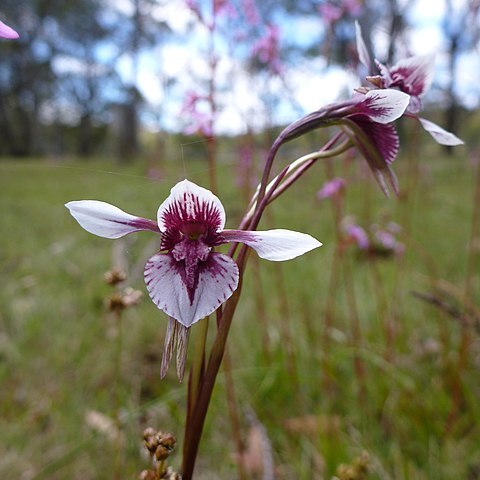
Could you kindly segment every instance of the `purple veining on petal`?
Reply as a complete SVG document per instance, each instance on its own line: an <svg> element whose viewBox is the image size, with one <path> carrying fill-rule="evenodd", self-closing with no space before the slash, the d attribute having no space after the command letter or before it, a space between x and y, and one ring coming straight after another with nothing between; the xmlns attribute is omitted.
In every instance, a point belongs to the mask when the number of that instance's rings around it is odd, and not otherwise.
<svg viewBox="0 0 480 480"><path fill-rule="evenodd" d="M167 229L177 229L188 235L199 235L204 233L209 229L216 231L221 227L221 214L214 204L199 199L189 192L185 192L183 200L177 200L169 205L162 213L162 217L163 223Z"/></svg>
<svg viewBox="0 0 480 480"><path fill-rule="evenodd" d="M349 118L353 121L360 127L374 144L383 159L389 164L395 160L399 150L399 138L393 123L383 124L373 122L363 115L356 115Z"/></svg>
<svg viewBox="0 0 480 480"><path fill-rule="evenodd" d="M187 327L216 310L221 304L229 298L238 286L238 267L230 257L219 253L210 253L205 261L198 263L198 276L192 298L182 278L184 274L184 262L177 262L170 254L157 254L150 258L145 267L145 283L153 302L163 311L174 318Z"/></svg>

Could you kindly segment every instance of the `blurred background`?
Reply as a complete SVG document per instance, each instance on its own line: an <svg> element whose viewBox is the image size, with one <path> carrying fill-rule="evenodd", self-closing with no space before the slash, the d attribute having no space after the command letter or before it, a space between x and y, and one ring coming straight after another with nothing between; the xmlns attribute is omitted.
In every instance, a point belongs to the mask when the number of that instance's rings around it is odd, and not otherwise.
<svg viewBox="0 0 480 480"><path fill-rule="evenodd" d="M371 57L390 65L407 56L435 54L435 75L421 114L464 139L464 147L441 147L410 117L397 122L402 149L393 166L401 184L398 198L385 199L364 161L353 149L333 161L319 164L268 210L260 228L285 228L310 233L325 244L320 250L281 265L251 258L229 342L229 361L218 378L194 477L200 479L480 480L480 136L480 2L476 0L284 0L27 0L2 0L0 19L20 33L17 40L0 39L0 392L0 479L134 479L150 464L142 446L142 430L147 427L174 432L179 444L170 464L180 468L187 382L179 384L172 366L165 380L158 378L167 320L145 294L143 264L158 248L158 238L144 232L113 242L86 233L63 207L70 200L98 199L152 220L173 185L185 177L217 192L227 211L227 228L237 228L262 171L266 153L281 127L330 102L349 98L369 72L359 63L355 38L355 20L360 23ZM282 146L273 173L297 158L320 148L333 133L322 129ZM336 177L335 190L322 188Z"/></svg>
<svg viewBox="0 0 480 480"><path fill-rule="evenodd" d="M448 130L462 134L462 119L478 107L480 88L478 80L479 62L478 1L439 1L433 9L427 0L394 1L352 0L342 2L302 1L240 1L194 2L147 0L48 2L18 2L5 0L2 4L2 19L20 31L20 39L1 43L0 112L1 132L0 155L7 157L49 156L59 158L71 156L90 157L96 154L107 154L127 158L154 151L168 135L207 129L206 123L214 121L214 134L241 134L291 122L300 115L340 98L347 98L360 81L357 58L353 22L358 20L373 58L389 64L411 55L436 54L436 73L433 87L424 101L442 112L442 124ZM210 119L211 79L215 82L215 118Z"/></svg>

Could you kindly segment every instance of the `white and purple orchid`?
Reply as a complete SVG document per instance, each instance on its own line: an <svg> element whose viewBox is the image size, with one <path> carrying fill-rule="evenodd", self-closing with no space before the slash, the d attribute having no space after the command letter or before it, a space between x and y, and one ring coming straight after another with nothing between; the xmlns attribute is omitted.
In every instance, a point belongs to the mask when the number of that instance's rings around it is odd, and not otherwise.
<svg viewBox="0 0 480 480"><path fill-rule="evenodd" d="M422 98L429 89L433 79L435 54L415 56L399 60L395 65L390 67L382 63L375 59L375 63L381 74L373 76L366 76L367 80L377 88L394 89L398 90L410 95L410 99L406 115L415 118L422 126L435 140L439 144L450 146L456 146L464 143L462 140L452 133L445 130L441 127L430 121L422 118L417 115L422 110ZM357 21L356 23L356 37L357 49L360 62L369 70L371 62L369 53L362 36L361 30Z"/></svg>
<svg viewBox="0 0 480 480"><path fill-rule="evenodd" d="M168 315L187 327L210 314L229 298L238 286L239 272L237 265L230 256L213 251L215 247L230 242L241 242L254 249L261 258L273 261L289 260L321 246L320 242L306 234L280 229L264 231L224 230L226 218L223 205L213 193L185 179L173 187L169 196L158 208L157 222L131 215L108 203L93 200L73 201L66 204L71 214L86 231L102 237L113 239L138 231L147 230L160 234L160 249L146 263L144 274L147 289L153 302Z"/></svg>
<svg viewBox="0 0 480 480"><path fill-rule="evenodd" d="M0 38L13 39L15 39L19 38L19 34L13 29L1 21L0 22Z"/></svg>
<svg viewBox="0 0 480 480"><path fill-rule="evenodd" d="M364 88L359 90L350 100L334 103L311 113L291 124L283 130L275 142L274 148L317 128L340 124L346 127L345 132L366 159L384 193L388 196L388 191L385 179L389 182L392 189L397 193L398 189L396 178L389 166L395 159L399 149L399 138L394 126L393 122L403 115L409 103L410 95L395 89L381 89L369 90Z"/></svg>

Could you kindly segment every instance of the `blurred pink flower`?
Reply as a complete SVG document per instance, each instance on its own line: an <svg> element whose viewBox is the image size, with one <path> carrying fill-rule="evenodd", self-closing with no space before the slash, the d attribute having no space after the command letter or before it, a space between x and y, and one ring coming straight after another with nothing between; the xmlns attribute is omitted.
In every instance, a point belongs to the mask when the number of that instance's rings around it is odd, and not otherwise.
<svg viewBox="0 0 480 480"><path fill-rule="evenodd" d="M0 21L0 37L2 38L11 39L15 39L19 38L19 34L13 29L4 23Z"/></svg>
<svg viewBox="0 0 480 480"><path fill-rule="evenodd" d="M343 0L341 3L343 7L348 14L353 17L355 17L359 16L362 10L363 6L362 1L360 0Z"/></svg>
<svg viewBox="0 0 480 480"><path fill-rule="evenodd" d="M224 229L226 220L225 210L219 199L211 192L185 179L173 187L170 194L157 210L157 222L131 215L108 203L93 200L73 201L66 204L71 214L85 230L100 237L115 239L137 231L148 230L160 235L159 251L146 262L144 277L148 292L156 306L185 327L189 327L194 323L212 313L231 296L238 286L239 272L237 265L230 256L213 251L215 247L231 242L241 242L254 249L260 257L272 261L282 261L292 259L321 246L320 242L309 235L288 230L250 231Z"/></svg>
<svg viewBox="0 0 480 480"><path fill-rule="evenodd" d="M330 26L339 20L343 14L343 10L339 7L328 2L322 4L318 7L319 9L320 15L327 25Z"/></svg>
<svg viewBox="0 0 480 480"><path fill-rule="evenodd" d="M352 223L347 223L343 228L345 235L346 233L347 240L352 241L362 250L366 250L370 247L370 242L367 234L363 228L356 224Z"/></svg>
<svg viewBox="0 0 480 480"><path fill-rule="evenodd" d="M279 75L282 73L283 69L280 59L280 52L279 48L280 38L280 30L278 26L271 24L266 24L266 34L254 44L252 50L252 55L257 56L260 62L265 65L274 73Z"/></svg>
<svg viewBox="0 0 480 480"><path fill-rule="evenodd" d="M206 96L198 94L193 91L187 91L185 95L184 102L181 109L181 115L188 117L188 127L184 130L187 135L195 134L197 133L205 137L209 137L213 136L212 123L211 115L200 110L199 104L208 100Z"/></svg>
<svg viewBox="0 0 480 480"><path fill-rule="evenodd" d="M326 182L322 187L317 193L317 198L322 199L329 198L334 196L340 193L345 187L346 183L344 179L339 177L338 177Z"/></svg>
<svg viewBox="0 0 480 480"><path fill-rule="evenodd" d="M224 15L230 18L235 18L237 17L237 13L234 7L229 0L213 0L214 2L214 12L215 16Z"/></svg>
<svg viewBox="0 0 480 480"><path fill-rule="evenodd" d="M260 24L260 18L258 10L256 4L256 0L242 0L242 10L248 23L252 26L256 26Z"/></svg>

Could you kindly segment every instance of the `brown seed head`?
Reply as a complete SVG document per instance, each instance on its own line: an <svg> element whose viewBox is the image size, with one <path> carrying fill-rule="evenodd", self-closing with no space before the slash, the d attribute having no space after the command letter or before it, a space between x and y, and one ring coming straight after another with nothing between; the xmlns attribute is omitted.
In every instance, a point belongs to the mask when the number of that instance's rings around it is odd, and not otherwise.
<svg viewBox="0 0 480 480"><path fill-rule="evenodd" d="M126 273L116 268L112 268L111 270L107 271L104 275L105 282L110 285L116 285L120 283L126 279Z"/></svg>

